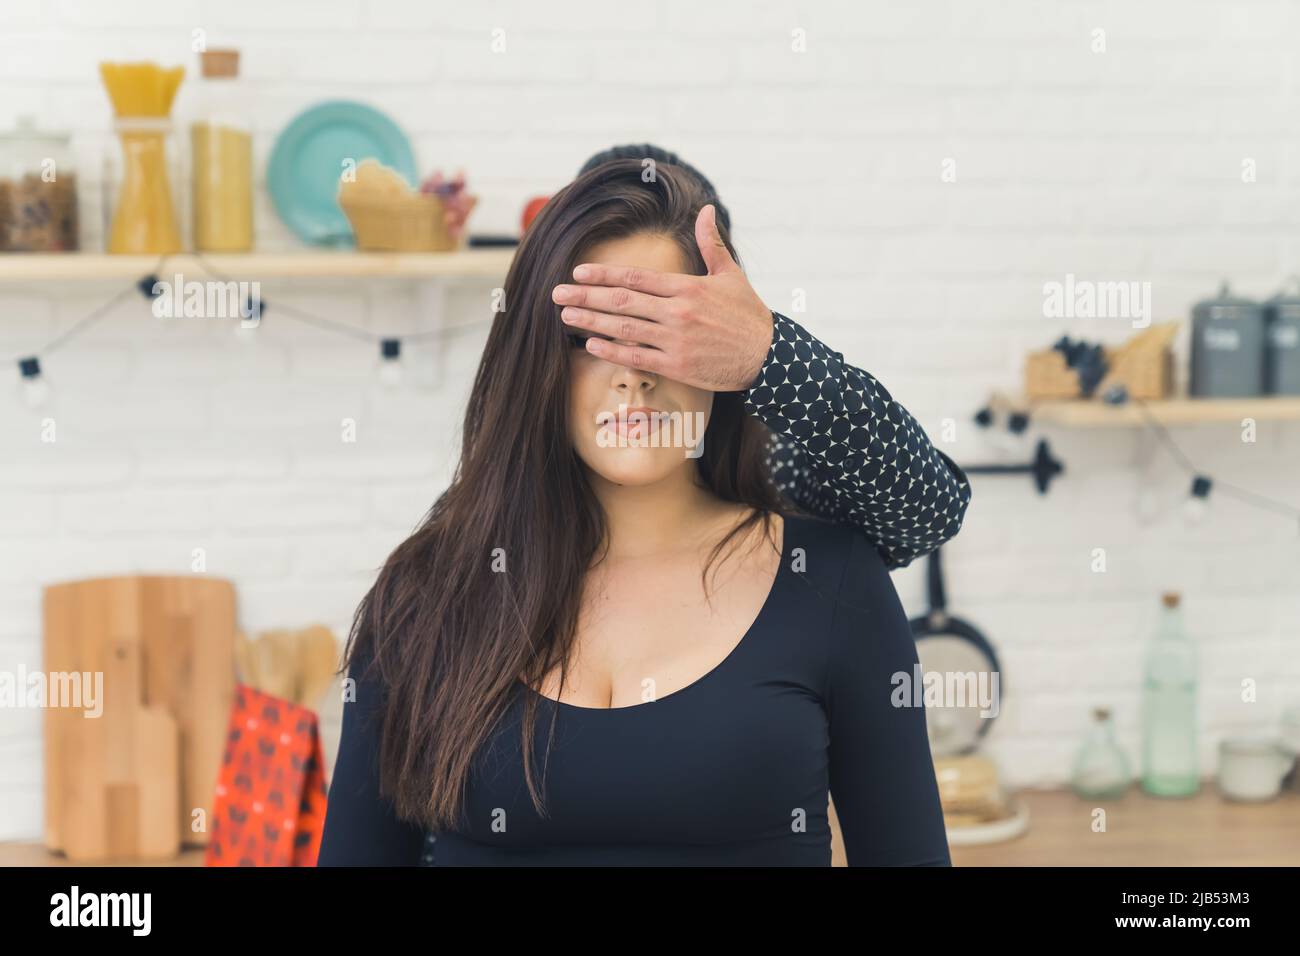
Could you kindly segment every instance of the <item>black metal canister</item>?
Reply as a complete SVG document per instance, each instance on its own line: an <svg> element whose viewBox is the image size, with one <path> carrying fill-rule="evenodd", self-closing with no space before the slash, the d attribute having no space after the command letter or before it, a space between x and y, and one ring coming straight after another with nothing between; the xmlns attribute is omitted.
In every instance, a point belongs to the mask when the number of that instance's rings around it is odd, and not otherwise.
<svg viewBox="0 0 1300 956"><path fill-rule="evenodd" d="M1289 285L1265 303L1267 326L1265 371L1266 389L1272 395L1300 395L1300 277L1293 277Z"/></svg>
<svg viewBox="0 0 1300 956"><path fill-rule="evenodd" d="M1249 397L1264 394L1265 321L1263 308L1257 302L1232 295L1224 282L1218 297L1194 305L1192 316L1192 354L1189 394L1199 397Z"/></svg>

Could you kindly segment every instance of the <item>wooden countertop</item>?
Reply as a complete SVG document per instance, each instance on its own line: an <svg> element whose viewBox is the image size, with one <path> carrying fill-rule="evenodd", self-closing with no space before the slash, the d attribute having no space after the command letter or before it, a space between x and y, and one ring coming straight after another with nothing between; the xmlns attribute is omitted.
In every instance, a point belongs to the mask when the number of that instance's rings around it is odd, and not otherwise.
<svg viewBox="0 0 1300 956"><path fill-rule="evenodd" d="M1028 790L1018 792L1031 812L1028 830L1020 837L1002 844L951 847L954 866L1300 866L1300 792L1286 791L1274 801L1259 803L1233 802L1222 796L1213 782L1205 782L1197 795L1181 799L1151 797L1135 785L1119 800L1087 802L1067 790ZM1098 806L1106 810L1106 833L1092 831L1092 810Z"/></svg>
<svg viewBox="0 0 1300 956"><path fill-rule="evenodd" d="M40 843L0 843L0 867L56 867L79 866L135 866L162 867L203 866L206 854L205 848L186 848L175 858L153 861L111 859L100 863L86 863L70 861L62 854L49 851Z"/></svg>

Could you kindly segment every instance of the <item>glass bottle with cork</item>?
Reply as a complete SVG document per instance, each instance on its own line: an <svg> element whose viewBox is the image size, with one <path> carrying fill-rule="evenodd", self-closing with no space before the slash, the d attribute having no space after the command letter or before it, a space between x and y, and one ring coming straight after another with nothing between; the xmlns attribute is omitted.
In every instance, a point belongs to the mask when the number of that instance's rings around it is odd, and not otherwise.
<svg viewBox="0 0 1300 956"><path fill-rule="evenodd" d="M1185 629L1179 593L1170 592L1162 595L1162 608L1156 632L1147 649L1144 669L1142 723L1142 788L1151 795L1176 797L1194 795L1200 788L1197 728L1197 650Z"/></svg>
<svg viewBox="0 0 1300 956"><path fill-rule="evenodd" d="M247 252L253 248L253 201L251 125L246 116L248 101L239 78L239 50L215 49L200 53L202 81L197 92L199 107L198 117L190 127L194 250L202 252Z"/></svg>
<svg viewBox="0 0 1300 956"><path fill-rule="evenodd" d="M1093 723L1076 759L1071 780L1072 788L1077 795L1086 799L1103 799L1118 798L1126 792L1133 780L1128 761L1117 743L1110 709L1103 707L1093 709Z"/></svg>

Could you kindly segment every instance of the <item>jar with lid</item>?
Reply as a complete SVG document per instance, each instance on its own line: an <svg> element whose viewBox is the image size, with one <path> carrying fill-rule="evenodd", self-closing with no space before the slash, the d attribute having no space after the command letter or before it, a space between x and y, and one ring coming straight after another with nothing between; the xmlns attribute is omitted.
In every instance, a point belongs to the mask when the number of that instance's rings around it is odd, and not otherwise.
<svg viewBox="0 0 1300 956"><path fill-rule="evenodd" d="M0 134L0 252L65 252L78 250L78 219L76 175L71 161L70 134L38 129L34 117L21 117L14 130Z"/></svg>
<svg viewBox="0 0 1300 956"><path fill-rule="evenodd" d="M239 59L238 50L213 50L201 53L201 82L197 88L198 112L190 128L193 228L193 245L197 251L242 252L251 250L253 245L253 201L251 124L247 118L248 98L238 75Z"/></svg>
<svg viewBox="0 0 1300 956"><path fill-rule="evenodd" d="M1223 283L1218 297L1200 302L1193 308L1190 394L1196 397L1255 397L1264 393L1265 322L1263 309L1257 302L1231 295L1228 285Z"/></svg>
<svg viewBox="0 0 1300 956"><path fill-rule="evenodd" d="M1265 303L1267 323L1266 380L1268 393L1276 395L1300 395L1300 277L1292 277L1289 285Z"/></svg>

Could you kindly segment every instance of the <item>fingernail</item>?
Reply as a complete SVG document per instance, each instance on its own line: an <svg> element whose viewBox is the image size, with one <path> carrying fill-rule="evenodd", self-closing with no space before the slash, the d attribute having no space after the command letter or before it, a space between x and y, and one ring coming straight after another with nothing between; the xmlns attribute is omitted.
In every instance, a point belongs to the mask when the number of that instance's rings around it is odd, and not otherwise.
<svg viewBox="0 0 1300 956"><path fill-rule="evenodd" d="M574 268L574 279L581 281L587 279L591 276L592 272L591 268L585 265L580 265Z"/></svg>
<svg viewBox="0 0 1300 956"><path fill-rule="evenodd" d="M561 310L561 317L564 322L569 323L573 323L576 319L574 312L568 306Z"/></svg>
<svg viewBox="0 0 1300 956"><path fill-rule="evenodd" d="M553 301L558 302L566 301L570 296L570 291L569 287L561 285L554 288L553 293Z"/></svg>

